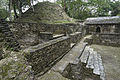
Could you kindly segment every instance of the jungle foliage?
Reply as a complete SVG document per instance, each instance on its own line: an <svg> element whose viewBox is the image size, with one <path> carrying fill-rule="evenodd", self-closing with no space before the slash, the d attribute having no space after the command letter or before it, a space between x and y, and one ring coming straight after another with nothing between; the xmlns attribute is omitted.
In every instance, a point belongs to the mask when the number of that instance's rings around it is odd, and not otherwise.
<svg viewBox="0 0 120 80"><path fill-rule="evenodd" d="M74 18L83 20L89 17L93 17L106 16L115 16L120 15L120 1L112 0L114 1L108 0L57 0L57 3L61 5L69 16Z"/></svg>
<svg viewBox="0 0 120 80"><path fill-rule="evenodd" d="M120 15L120 1L118 0L117 1L115 0L110 1L112 0L57 0L56 2L62 6L67 14L71 17L77 19L79 19L83 20L89 17L107 16L115 16ZM9 18L9 20L16 19L16 18L20 18L22 17L23 11L26 7L33 8L33 12L34 11L33 4L34 1L40 1L38 0L0 0L0 17L3 18Z"/></svg>

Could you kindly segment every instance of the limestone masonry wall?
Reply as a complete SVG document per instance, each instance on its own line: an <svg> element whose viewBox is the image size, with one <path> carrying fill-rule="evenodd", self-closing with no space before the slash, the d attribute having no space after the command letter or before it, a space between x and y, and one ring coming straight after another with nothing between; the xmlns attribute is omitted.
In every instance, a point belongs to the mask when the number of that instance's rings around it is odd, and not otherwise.
<svg viewBox="0 0 120 80"><path fill-rule="evenodd" d="M39 23L35 23L21 22L8 22L8 24L9 24L11 29L14 31L18 30L23 31L28 30L32 31L47 32L52 32L54 34L62 34L66 32L68 33L72 33L77 31L80 30L78 31L82 30L79 28L82 26L84 26L78 23L71 23L57 24L53 24Z"/></svg>
<svg viewBox="0 0 120 80"><path fill-rule="evenodd" d="M13 35L10 36L11 39L11 36L15 36L14 39L15 39L21 44L30 44L31 46L32 47L27 46L23 53L22 50L19 52L12 52L6 53L6 54L10 55L4 58L0 61L0 70L1 68L0 74L2 74L0 77L1 80L12 80L19 79L30 80L34 80L36 76L34 75L39 75L43 74L46 70L48 70L58 61L71 49L70 43L76 43L81 37L81 32L74 32L75 29L70 27L71 31L70 33L68 32L64 32L66 33L64 34L69 33L69 36L62 36L62 37L51 40L53 36L52 32L48 32L40 31L42 29L39 27L31 27L34 25L38 25L36 24L30 23L32 24L24 23L8 23L9 27L7 26L10 30ZM45 42L40 44L39 37L44 37L48 42ZM77 30L79 31L80 28L74 26L76 29ZM3 34L3 33L0 34L2 34L0 37L1 39ZM65 26L61 28L67 29L68 28L64 28ZM49 41L47 39L49 38L50 39ZM55 27L54 31L56 29ZM12 41L14 42L13 39ZM32 44L33 42L33 46ZM75 33L72 33L73 32ZM71 33L73 34L70 34Z"/></svg>
<svg viewBox="0 0 120 80"><path fill-rule="evenodd" d="M24 50L26 51L23 51L27 54L25 55L28 61L32 67L32 68L37 75L40 74L45 71L45 69L50 67L54 65L51 64L54 64L56 60L57 59L61 57L59 56L62 56L67 53L70 49L70 38L68 37L60 37L62 38L55 39L42 44L37 45L32 47L30 47Z"/></svg>
<svg viewBox="0 0 120 80"><path fill-rule="evenodd" d="M111 44L115 46L116 44L116 46L120 46L120 34L115 33L117 34L114 33L112 34L99 34L98 38L102 41L100 42L107 45L110 45Z"/></svg>
<svg viewBox="0 0 120 80"><path fill-rule="evenodd" d="M97 32L97 28L99 27L100 31L100 33L120 33L120 24L108 24L104 25L106 24L102 24L100 25L86 25L87 34L88 33L93 33Z"/></svg>
<svg viewBox="0 0 120 80"><path fill-rule="evenodd" d="M80 42L80 40L82 37L82 33L80 32L76 32L71 34L70 35L70 39L71 43L77 43L79 40Z"/></svg>
<svg viewBox="0 0 120 80"><path fill-rule="evenodd" d="M116 46L116 47L120 46L120 34L118 33L113 33L109 34L111 33L105 33L107 34L100 33L102 34L93 34L91 39L86 39L86 41L90 44L98 44L112 46Z"/></svg>
<svg viewBox="0 0 120 80"><path fill-rule="evenodd" d="M52 24L36 23L30 23L20 22L22 23L18 22L8 22L10 28L13 33L20 44L21 45L25 47L33 46L37 44L43 43L44 41L45 40L41 39L40 34L40 32L49 32L53 34L67 34L67 33L69 34L77 31L81 31L82 27L82 25L77 23L61 24Z"/></svg>

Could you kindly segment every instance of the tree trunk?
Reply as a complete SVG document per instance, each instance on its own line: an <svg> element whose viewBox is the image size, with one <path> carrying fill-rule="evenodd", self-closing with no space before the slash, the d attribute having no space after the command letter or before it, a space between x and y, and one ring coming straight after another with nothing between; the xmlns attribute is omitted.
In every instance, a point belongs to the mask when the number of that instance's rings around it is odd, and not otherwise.
<svg viewBox="0 0 120 80"><path fill-rule="evenodd" d="M19 16L21 19L22 15L22 2L19 0L18 2L18 6Z"/></svg>
<svg viewBox="0 0 120 80"><path fill-rule="evenodd" d="M13 6L15 17L15 19L19 17L18 16L16 10L15 3Z"/></svg>
<svg viewBox="0 0 120 80"><path fill-rule="evenodd" d="M12 0L9 0L9 20L12 21L12 12L11 14L12 6Z"/></svg>
<svg viewBox="0 0 120 80"><path fill-rule="evenodd" d="M34 13L34 5L33 7L34 3L33 2L35 1L32 0L32 8Z"/></svg>
<svg viewBox="0 0 120 80"><path fill-rule="evenodd" d="M64 6L64 10L66 10L66 2L67 1L63 0Z"/></svg>

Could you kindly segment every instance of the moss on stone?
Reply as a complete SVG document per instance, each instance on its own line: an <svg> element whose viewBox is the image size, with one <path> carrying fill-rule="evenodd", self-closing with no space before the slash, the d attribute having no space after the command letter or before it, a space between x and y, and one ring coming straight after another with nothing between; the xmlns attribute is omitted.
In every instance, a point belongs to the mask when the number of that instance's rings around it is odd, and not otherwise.
<svg viewBox="0 0 120 80"><path fill-rule="evenodd" d="M25 22L34 22L41 23L39 22L46 23L56 23L54 24L59 23L72 23L72 21L73 23L72 18L70 18L58 4L47 2L40 2L34 6L33 5L34 9L34 12L32 8L31 8L25 12L22 16L23 17L16 20L17 21L22 22L20 21Z"/></svg>
<svg viewBox="0 0 120 80"><path fill-rule="evenodd" d="M0 80L29 80L30 79L32 75L29 74L31 74L30 70L31 72L31 66L28 65L24 57L22 52L10 52L8 56L4 59L3 58L0 62L0 71L1 69L0 74Z"/></svg>

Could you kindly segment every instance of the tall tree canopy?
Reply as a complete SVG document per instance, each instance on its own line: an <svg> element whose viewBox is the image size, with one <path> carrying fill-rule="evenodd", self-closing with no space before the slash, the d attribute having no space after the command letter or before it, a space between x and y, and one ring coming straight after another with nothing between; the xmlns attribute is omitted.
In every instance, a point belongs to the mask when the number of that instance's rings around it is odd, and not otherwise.
<svg viewBox="0 0 120 80"><path fill-rule="evenodd" d="M72 17L77 19L81 19L83 20L87 18L87 17L96 16L96 17L99 16L109 16L113 15L115 16L120 14L120 1L114 1L114 2L110 0L57 0L57 3L64 7L64 9L68 15ZM111 11L111 15L110 13Z"/></svg>
<svg viewBox="0 0 120 80"><path fill-rule="evenodd" d="M111 12L112 10L111 15L114 16L119 15L120 17L120 1L115 1L117 2L111 2L110 5L112 8L112 9Z"/></svg>
<svg viewBox="0 0 120 80"><path fill-rule="evenodd" d="M9 19L12 20L14 14L14 18L16 18L21 17L23 13L23 9L27 7L27 6L32 7L33 5L33 1L37 1L35 0L0 0L0 8L1 10L0 11L6 13L4 12L9 12ZM3 15L3 13L0 14L1 15Z"/></svg>
<svg viewBox="0 0 120 80"><path fill-rule="evenodd" d="M94 17L101 16L113 16L120 15L120 1L112 0L113 1L109 0L57 0L57 3L61 5L64 9L65 11L70 17L83 20L89 17L91 17L96 16ZM3 16L1 15L6 16L4 15L8 16L8 12L9 14L9 20L12 20L14 15L14 19L22 17L23 12L23 8L24 10L27 6L28 7L30 8L31 6L34 12L33 3L34 1L38 1L36 0L0 0L0 16ZM5 17L3 17L5 18L7 17Z"/></svg>

